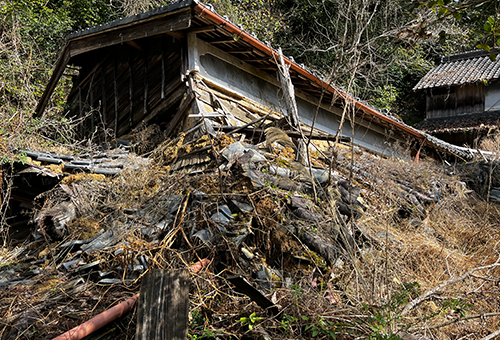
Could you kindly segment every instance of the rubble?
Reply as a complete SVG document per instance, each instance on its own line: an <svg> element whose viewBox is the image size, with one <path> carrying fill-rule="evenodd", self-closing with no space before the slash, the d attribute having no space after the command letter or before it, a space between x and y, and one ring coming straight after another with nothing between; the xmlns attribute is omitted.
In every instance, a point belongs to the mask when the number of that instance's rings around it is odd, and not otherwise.
<svg viewBox="0 0 500 340"><path fill-rule="evenodd" d="M314 307L333 318L344 318L346 327L359 336L369 336L371 331L360 320L361 311L356 299L368 299L369 294L390 294L370 287L369 277L379 280L371 271L379 271L383 252L410 252L411 246L402 237L402 227L412 231L432 227L435 232L426 234L432 244L439 242L432 235L442 234L441 225L429 223L438 209L444 209L454 195L467 199L462 182L435 169L388 159L361 151L355 154L350 144L324 145L322 153L334 155L333 166L322 160L322 154L311 149L311 165L305 166L297 161L294 141L282 130L273 128L265 141L256 143L233 134L205 135L191 140L184 133L163 142L145 159L121 150L74 156L46 152L24 151L31 159L19 173L34 171L37 175L30 185L48 176L56 183L34 198L29 235L4 249L0 261L0 284L4 301L1 306L3 318L2 340L16 338L28 333L27 338L53 338L111 306L138 293L142 276L151 269L182 268L203 259L206 267L192 277L190 334L202 336L207 329L218 330L223 337L263 334L309 338L313 335L310 325L319 326L310 308ZM125 315L109 328L98 331L90 337L109 339L124 335L134 337L134 315ZM254 332L234 325L251 311L270 318ZM397 291L401 275L391 263L386 262L386 270L394 275L392 290ZM20 295L28 302L20 306L15 304ZM452 252L445 250L442 256L452 256ZM307 292L309 301L301 300ZM336 328L325 325L324 330ZM348 339L357 337L343 334Z"/></svg>

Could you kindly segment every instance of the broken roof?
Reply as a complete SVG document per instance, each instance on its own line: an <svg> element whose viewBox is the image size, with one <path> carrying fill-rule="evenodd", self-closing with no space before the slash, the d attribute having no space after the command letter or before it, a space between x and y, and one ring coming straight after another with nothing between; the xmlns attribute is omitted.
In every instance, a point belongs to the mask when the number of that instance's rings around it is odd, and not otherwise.
<svg viewBox="0 0 500 340"><path fill-rule="evenodd" d="M413 89L415 91L430 88L453 86L457 86L485 81L497 80L500 76L500 64L491 60L489 56L491 52L479 50L443 57L440 64L426 74ZM496 50L492 53L499 53Z"/></svg>
<svg viewBox="0 0 500 340"><path fill-rule="evenodd" d="M62 75L66 66L71 63L74 58L87 52L118 44L129 42L147 36L166 34L179 38L183 38L187 32L196 33L199 38L215 46L249 64L268 73L275 74L278 69L276 61L279 53L268 44L261 41L253 34L247 32L215 12L211 6L206 6L192 0L181 1L130 17L118 19L106 24L78 31L67 36L65 45L61 53L52 76L35 110L38 117L42 114L59 79ZM296 88L309 95L341 107L348 102L363 114L363 119L389 129L395 129L405 134L423 140L425 135L390 116L382 113L368 104L356 99L338 87L315 75L313 71L306 69L304 65L299 65L291 58L285 58L285 63L290 66L290 71L293 83Z"/></svg>

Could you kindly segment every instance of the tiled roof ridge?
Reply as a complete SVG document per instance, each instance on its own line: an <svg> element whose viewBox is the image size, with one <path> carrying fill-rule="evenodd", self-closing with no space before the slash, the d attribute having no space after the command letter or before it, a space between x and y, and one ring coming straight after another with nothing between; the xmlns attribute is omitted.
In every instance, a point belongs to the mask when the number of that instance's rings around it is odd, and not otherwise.
<svg viewBox="0 0 500 340"><path fill-rule="evenodd" d="M495 53L497 56L500 52L500 51L499 49L493 49L489 51L476 49L477 50L465 51L467 52L458 53L447 56L442 56L441 59L441 64L446 63L452 62L483 57L488 56L492 53Z"/></svg>

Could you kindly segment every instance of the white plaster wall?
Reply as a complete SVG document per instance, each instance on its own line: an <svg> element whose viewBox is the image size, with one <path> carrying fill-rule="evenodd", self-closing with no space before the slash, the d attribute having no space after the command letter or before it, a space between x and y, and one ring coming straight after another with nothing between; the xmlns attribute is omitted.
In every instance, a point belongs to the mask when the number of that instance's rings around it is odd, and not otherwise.
<svg viewBox="0 0 500 340"><path fill-rule="evenodd" d="M190 35L188 37L190 65L190 70L197 70L202 77L233 92L280 112L280 107L285 108L284 102L280 104L280 86L278 80L267 73L259 70L220 50ZM385 130L378 126L372 125L368 128L357 124L353 132L350 122L346 120L343 127L342 135L350 137L355 144L387 155L394 155L390 144L396 140L387 138ZM336 107L331 112L321 108L316 119L315 127L330 134L336 134L340 124L341 114ZM313 121L317 106L313 97L308 99L306 95L297 94L296 98L300 118L302 122L310 126Z"/></svg>
<svg viewBox="0 0 500 340"><path fill-rule="evenodd" d="M491 84L485 87L485 111L496 111L500 110L500 81Z"/></svg>

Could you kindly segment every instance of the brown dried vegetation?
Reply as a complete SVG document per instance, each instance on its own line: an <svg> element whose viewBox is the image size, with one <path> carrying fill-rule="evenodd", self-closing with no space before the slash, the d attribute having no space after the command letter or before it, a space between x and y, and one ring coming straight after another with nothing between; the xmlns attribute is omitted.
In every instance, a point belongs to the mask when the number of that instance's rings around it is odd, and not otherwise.
<svg viewBox="0 0 500 340"><path fill-rule="evenodd" d="M0 258L3 268L20 273L19 283L6 285L1 293L2 339L24 338L39 339L52 337L77 325L137 292L143 275L151 268L183 268L203 258L211 259L210 265L192 278L190 301L190 336L226 338L294 338L391 339L408 333L435 339L480 339L499 328L499 269L495 266L472 272L476 268L498 263L500 210L498 206L487 201L469 189L459 166L448 167L425 161L418 164L338 147L335 167L337 180L348 179L353 188L361 189L358 201L368 208L360 218L346 218L337 211L325 187L317 186L317 196L304 192L291 192L271 183L258 189L237 161L230 169L223 168L222 149L235 141L229 135L213 139L206 136L188 144L182 134L157 146L150 155L153 163L138 170L125 170L114 178L88 174L67 175L61 183L41 199L50 208L69 200L75 205L77 217L67 224L67 233L62 241L31 240L23 259L12 255L24 245L13 245L3 249ZM272 317L248 297L237 292L226 277L242 274L279 307L280 314ZM103 338L134 338L136 314L132 313L108 326ZM339 249L337 260L331 262L304 244L303 233L317 235ZM60 247L64 242L88 239L109 231L118 242L89 252L77 247ZM190 167L170 170L179 159L196 153L200 150L210 156L203 169L194 173ZM293 150L276 147L267 163L259 165L262 174L268 174L271 165L290 166ZM318 219L304 219L294 210L293 201L299 197L307 202L307 210ZM343 222L354 242L350 247L337 230ZM442 284L468 273L465 277L448 285ZM248 205L244 210L235 207L235 201ZM197 236L208 230L209 239ZM409 197L412 193L420 198L413 202ZM418 304L410 305L420 297L425 297ZM227 216L224 206L230 207L231 214ZM116 281L100 281L109 276ZM418 195L435 198L427 201ZM424 294L437 288L433 294Z"/></svg>

